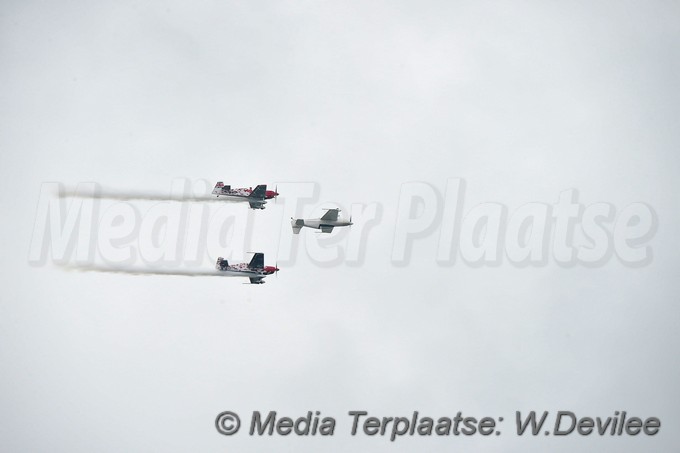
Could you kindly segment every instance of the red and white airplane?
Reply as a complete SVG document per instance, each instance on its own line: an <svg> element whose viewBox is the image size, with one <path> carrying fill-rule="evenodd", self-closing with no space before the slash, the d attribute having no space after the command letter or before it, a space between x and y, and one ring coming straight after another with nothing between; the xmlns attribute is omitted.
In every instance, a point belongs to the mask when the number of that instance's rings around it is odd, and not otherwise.
<svg viewBox="0 0 680 453"><path fill-rule="evenodd" d="M240 263L229 265L228 261L221 257L218 258L216 264L216 269L221 272L226 276L248 277L251 284L261 284L266 283L262 280L267 276L273 274L280 270L275 266L264 266L264 253L255 253L253 257L249 263Z"/></svg>
<svg viewBox="0 0 680 453"><path fill-rule="evenodd" d="M223 182L217 182L212 193L217 197L223 197L228 200L235 201L247 201L252 209L263 209L267 199L271 199L277 197L279 194L275 191L267 190L267 185L259 185L254 188L233 188L229 185L224 186Z"/></svg>

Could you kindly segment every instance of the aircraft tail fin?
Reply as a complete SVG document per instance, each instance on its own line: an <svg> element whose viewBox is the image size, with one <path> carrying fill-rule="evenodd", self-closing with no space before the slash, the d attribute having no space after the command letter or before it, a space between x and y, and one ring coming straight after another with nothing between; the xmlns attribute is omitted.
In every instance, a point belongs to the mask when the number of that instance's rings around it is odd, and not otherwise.
<svg viewBox="0 0 680 453"><path fill-rule="evenodd" d="M228 260L221 257L218 257L217 261L215 266L217 270L224 270L229 266L228 261Z"/></svg>
<svg viewBox="0 0 680 453"><path fill-rule="evenodd" d="M295 219L291 218L291 224L293 231L294 234L299 234L299 233L301 229L304 225L304 219Z"/></svg>
<svg viewBox="0 0 680 453"><path fill-rule="evenodd" d="M229 185L225 186L222 181L218 181L220 182L217 182L212 192L213 194L217 194L221 193L225 191L229 191L230 190L230 186Z"/></svg>

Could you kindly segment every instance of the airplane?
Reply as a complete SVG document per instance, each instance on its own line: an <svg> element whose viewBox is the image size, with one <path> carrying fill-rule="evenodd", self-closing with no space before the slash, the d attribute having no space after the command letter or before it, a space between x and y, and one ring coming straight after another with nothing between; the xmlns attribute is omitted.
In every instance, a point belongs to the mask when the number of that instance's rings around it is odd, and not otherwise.
<svg viewBox="0 0 680 453"><path fill-rule="evenodd" d="M325 209L327 211L320 219L295 219L291 217L291 223L294 234L299 234L302 227L307 227L316 229L320 229L322 233L331 233L335 227L351 226L353 224L350 217L349 221L343 220L338 220L338 214L341 209L333 208Z"/></svg>
<svg viewBox="0 0 680 453"><path fill-rule="evenodd" d="M222 272L226 276L248 277L250 281L250 284L264 284L263 279L267 276L280 271L276 266L264 266L264 253L255 253L249 263L240 263L229 265L228 261L221 257L218 258L215 266L218 271Z"/></svg>
<svg viewBox="0 0 680 453"><path fill-rule="evenodd" d="M267 190L267 185L259 185L254 188L234 188L232 189L230 185L225 185L221 182L217 182L212 192L216 197L224 197L228 200L239 201L248 201L252 209L265 209L266 200L274 198L280 194L276 191Z"/></svg>

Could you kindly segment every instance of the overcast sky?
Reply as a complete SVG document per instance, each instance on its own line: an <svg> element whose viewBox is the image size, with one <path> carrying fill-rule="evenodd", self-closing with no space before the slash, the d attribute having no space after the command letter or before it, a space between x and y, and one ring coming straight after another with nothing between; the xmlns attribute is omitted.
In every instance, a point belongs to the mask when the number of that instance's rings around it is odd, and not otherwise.
<svg viewBox="0 0 680 453"><path fill-rule="evenodd" d="M0 450L5 451L450 451L462 448L483 451L669 451L680 443L679 296L679 78L680 7L671 1L631 2L437 2L84 2L5 1L0 9L0 113L2 232L0 328ZM318 198L301 213L312 218L324 203L380 203L383 217L368 237L365 261L359 266L318 267L305 252L264 285L242 285L241 280L64 272L50 263L32 267L27 260L42 182L94 182L118 190L169 191L174 178L224 182L236 187L289 182L318 182ZM610 202L618 212L634 201L650 204L658 219L651 264L631 269L614 259L598 267L563 267L552 261L541 267L436 265L437 233L416 241L408 266L391 265L394 224L402 182L423 181L443 192L448 177L467 181L466 206L494 200L513 210L529 202L555 203L561 190L577 188L581 203ZM610 416L618 409L640 417L659 416L663 430L655 437L516 438L511 421L515 410L573 410L580 416ZM359 408L378 416L410 416L414 409L431 416L505 416L501 437L384 438L350 437L347 411ZM226 409L247 417L254 409L298 417L313 409L339 420L334 438L219 436L214 427L215 416ZM227 212L255 218L251 246L266 253L267 265L277 261L279 234L289 232L281 204L250 214L244 205L232 205ZM303 229L301 241L328 240ZM141 201L133 204L143 215L154 203Z"/></svg>

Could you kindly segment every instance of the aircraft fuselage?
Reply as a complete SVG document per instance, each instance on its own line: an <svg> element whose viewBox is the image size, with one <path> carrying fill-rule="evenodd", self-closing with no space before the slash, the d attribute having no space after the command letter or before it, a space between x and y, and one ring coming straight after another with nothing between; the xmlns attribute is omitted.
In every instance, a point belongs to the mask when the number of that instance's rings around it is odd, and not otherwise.
<svg viewBox="0 0 680 453"><path fill-rule="evenodd" d="M352 225L352 222L343 220L330 221L326 220L316 219L301 219L303 222L301 226L317 229L319 229L322 227L341 227L348 226Z"/></svg>

